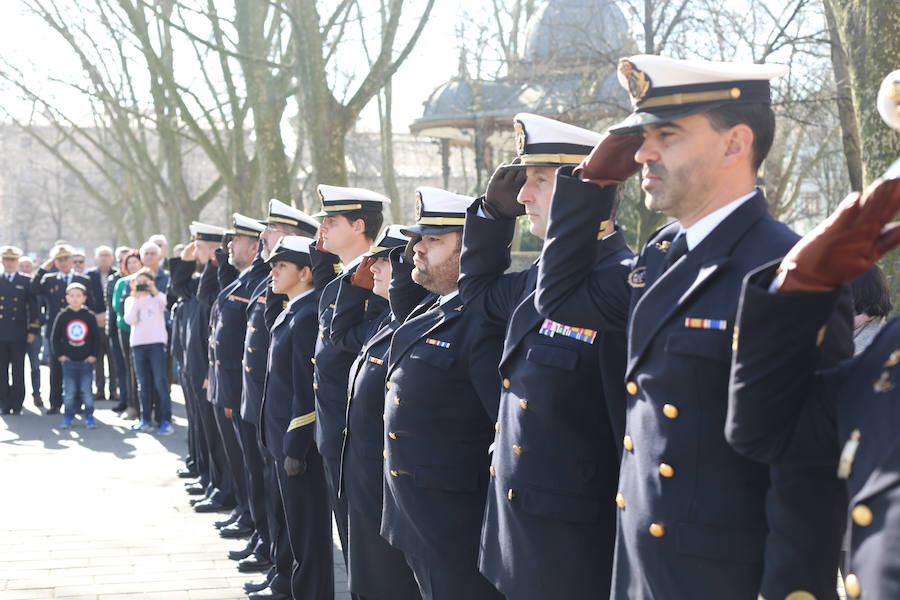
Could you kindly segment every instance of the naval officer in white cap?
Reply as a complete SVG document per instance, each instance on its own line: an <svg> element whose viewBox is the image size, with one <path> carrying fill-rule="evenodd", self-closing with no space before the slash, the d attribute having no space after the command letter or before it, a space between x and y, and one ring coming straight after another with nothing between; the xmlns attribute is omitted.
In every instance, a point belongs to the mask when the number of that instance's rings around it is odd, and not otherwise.
<svg viewBox="0 0 900 600"><path fill-rule="evenodd" d="M466 307L458 293L459 258L466 210L476 199L424 186L417 191L416 224L401 231L411 239L413 270L392 267L390 297L396 318L405 320L394 332L388 353L384 408L384 506L380 533L395 547L402 551L414 574L424 600L464 599L473 600L503 599L503 595L478 571L477 562L490 467L489 448L494 439L501 381L497 370L502 344L502 330ZM397 314L394 295L417 283L431 293L409 313Z"/></svg>
<svg viewBox="0 0 900 600"><path fill-rule="evenodd" d="M600 133L524 112L514 118L518 155L511 166L498 166L483 198L468 209L460 265L460 293L468 308L507 330L499 374L504 378L479 559L480 571L510 599L608 597L616 526L616 507L608 500L615 495L619 468L619 442L625 430L623 377L626 348L625 331L595 332L547 320L536 311L534 300L539 260L526 270L509 273L510 247L516 227L515 215L523 211L528 217L532 234L544 239L557 168L579 164L602 138ZM621 233L615 229L611 215L596 237L594 255L598 265L611 266L633 257ZM556 562L535 563L534 555L566 557Z"/></svg>
<svg viewBox="0 0 900 600"><path fill-rule="evenodd" d="M624 451L615 501L619 508L611 598L680 598L787 599L833 598L843 524L840 509L844 494L831 473L809 469L771 469L734 453L724 436L732 336L742 279L750 270L784 255L798 237L771 217L762 191L755 187L758 169L772 145L775 124L769 81L787 71L779 65L717 63L642 55L620 60L618 77L631 96L634 111L594 149L579 176L558 173L538 282L537 302L540 312L554 320L599 330L628 327L626 432L621 441ZM592 270L590 250L615 187L640 169L647 207L675 219L653 234L623 275L619 267ZM852 354L849 311L831 326L822 353L823 365Z"/></svg>
<svg viewBox="0 0 900 600"><path fill-rule="evenodd" d="M314 359L316 384L316 441L323 460L333 509L346 565L348 543L347 539L348 516L346 499L339 497L340 460L347 401L347 387L349 370L362 343L335 342L330 334L335 302L342 278L352 276L379 233L383 223L383 209L391 202L389 198L370 190L320 184L317 188L322 204L322 211L313 216L322 217L318 243L311 253L314 272L327 257L322 257L320 249L338 256L342 264L339 276L325 285L319 300L319 320L320 330ZM358 328L364 332L386 307L387 301L374 295L367 306L366 316Z"/></svg>

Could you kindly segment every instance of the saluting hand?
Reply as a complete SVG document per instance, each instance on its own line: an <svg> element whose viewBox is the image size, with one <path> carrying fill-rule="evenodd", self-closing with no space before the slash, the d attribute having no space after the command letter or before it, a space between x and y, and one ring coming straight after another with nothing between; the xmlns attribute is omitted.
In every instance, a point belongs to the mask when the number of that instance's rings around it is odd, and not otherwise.
<svg viewBox="0 0 900 600"><path fill-rule="evenodd" d="M192 241L183 248L180 258L184 261L190 262L195 260L196 254L196 250L197 246L196 241Z"/></svg>
<svg viewBox="0 0 900 600"><path fill-rule="evenodd" d="M524 168L514 168L502 163L494 172L489 181L482 204L483 210L491 217L495 219L511 219L525 214L525 207L517 201L518 194L526 180L526 172Z"/></svg>
<svg viewBox="0 0 900 600"><path fill-rule="evenodd" d="M364 257L361 261L356 270L351 274L350 279L352 285L358 287L369 290L374 289L374 275L371 270L371 266L376 262L376 259L372 257Z"/></svg>
<svg viewBox="0 0 900 600"><path fill-rule="evenodd" d="M643 136L639 134L620 135L607 133L575 170L575 174L584 180L601 186L621 184L641 169L641 165L635 161L634 155L643 143Z"/></svg>
<svg viewBox="0 0 900 600"><path fill-rule="evenodd" d="M289 477L293 477L303 475L307 469L307 465L306 461L286 456L284 460L284 468L286 473Z"/></svg>
<svg viewBox="0 0 900 600"><path fill-rule="evenodd" d="M831 290L864 274L882 256L900 243L900 222L890 223L900 210L900 179L877 179L863 193L853 192L844 199L835 212L798 242L783 259L779 268L778 292L810 292Z"/></svg>

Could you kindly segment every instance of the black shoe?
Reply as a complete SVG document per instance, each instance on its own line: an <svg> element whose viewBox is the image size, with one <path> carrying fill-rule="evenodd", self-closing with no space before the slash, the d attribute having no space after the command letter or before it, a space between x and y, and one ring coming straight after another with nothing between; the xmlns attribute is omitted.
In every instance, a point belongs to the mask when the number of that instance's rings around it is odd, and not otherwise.
<svg viewBox="0 0 900 600"><path fill-rule="evenodd" d="M268 587L259 592L249 594L249 600L291 600L292 596L288 593L284 593L272 590L272 589Z"/></svg>
<svg viewBox="0 0 900 600"><path fill-rule="evenodd" d="M230 505L212 501L208 499L193 505L194 512L202 513L219 512L227 510L231 510L235 507L234 503Z"/></svg>
<svg viewBox="0 0 900 600"><path fill-rule="evenodd" d="M199 475L197 472L187 468L177 469L177 476L182 479L193 479L198 477Z"/></svg>
<svg viewBox="0 0 900 600"><path fill-rule="evenodd" d="M111 410L116 413L121 413L125 411L127 407L127 404L123 402L120 402L114 406Z"/></svg>
<svg viewBox="0 0 900 600"><path fill-rule="evenodd" d="M214 522L214 526L218 529L221 529L230 525L236 522L239 518L237 514L234 514L229 516L227 519L221 520Z"/></svg>
<svg viewBox="0 0 900 600"><path fill-rule="evenodd" d="M258 572L266 571L274 564L265 559L262 559L255 556L252 556L239 562L237 567L240 572L253 572L260 571Z"/></svg>
<svg viewBox="0 0 900 600"><path fill-rule="evenodd" d="M205 494L205 487L199 484L193 484L195 485L186 486L185 489L186 493L193 496L196 496Z"/></svg>
<svg viewBox="0 0 900 600"><path fill-rule="evenodd" d="M247 558L252 555L254 550L255 544L248 543L244 549L240 550L233 550L229 551L228 556L229 560L240 561Z"/></svg>
<svg viewBox="0 0 900 600"><path fill-rule="evenodd" d="M206 496L202 496L202 497L193 498L189 500L190 506L194 506L202 502L210 501L208 500L210 499Z"/></svg>
<svg viewBox="0 0 900 600"><path fill-rule="evenodd" d="M60 408L58 407L52 407L47 410L46 415L56 415L60 414Z"/></svg>
<svg viewBox="0 0 900 600"><path fill-rule="evenodd" d="M220 537L227 539L245 538L251 536L254 530L253 527L242 525L238 522L236 522L219 530Z"/></svg>
<svg viewBox="0 0 900 600"><path fill-rule="evenodd" d="M252 593L259 592L268 588L270 582L267 578L260 582L244 582L243 587L244 591L249 594Z"/></svg>

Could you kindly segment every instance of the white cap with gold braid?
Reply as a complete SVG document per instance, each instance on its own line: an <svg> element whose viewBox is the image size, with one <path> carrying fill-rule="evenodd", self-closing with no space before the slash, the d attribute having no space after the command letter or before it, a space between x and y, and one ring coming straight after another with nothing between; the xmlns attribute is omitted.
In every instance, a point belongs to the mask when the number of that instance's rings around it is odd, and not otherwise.
<svg viewBox="0 0 900 600"><path fill-rule="evenodd" d="M519 113L514 117L517 157L511 166L518 167L538 166L557 167L563 165L580 163L601 140L604 135L589 130L531 113Z"/></svg>
<svg viewBox="0 0 900 600"><path fill-rule="evenodd" d="M408 236L438 235L462 229L465 222L465 214L467 209L476 199L472 197L453 193L442 189L431 187L419 187L416 191L416 225L401 229L401 233Z"/></svg>

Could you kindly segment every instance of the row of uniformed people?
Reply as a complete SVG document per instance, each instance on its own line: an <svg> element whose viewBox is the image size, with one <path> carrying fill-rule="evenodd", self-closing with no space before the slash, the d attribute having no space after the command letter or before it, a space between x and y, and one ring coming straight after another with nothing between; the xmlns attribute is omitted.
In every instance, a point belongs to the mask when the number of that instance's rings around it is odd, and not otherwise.
<svg viewBox="0 0 900 600"><path fill-rule="evenodd" d="M762 65L713 64L640 55L620 63L619 77L636 106L633 114L605 137L530 115L517 116L518 160L497 170L481 199L420 187L415 225L390 229L374 244L386 198L366 190L319 185L324 214L317 241L285 237L283 254L261 255L294 277L293 296L269 325L272 338L257 433L266 450L267 494L281 497L284 528L269 539L270 583L256 598L290 597L272 582L288 577L295 597L327 597L333 588L327 557L308 554L324 547L323 497L333 510L347 561L351 590L357 597L522 598L602 596L637 598L754 597L801 599L833 597L846 491L831 470L813 466L767 467L738 456L724 438L732 335L741 281L748 271L786 252L798 237L770 217L754 178L773 134L769 80L781 70ZM638 256L631 255L612 223L617 187L643 165L648 206L676 219L653 234ZM249 297L230 293L246 285L254 263L244 262L218 296L212 322L210 397L217 399L236 357L218 354L233 302L249 304ZM541 258L525 272L506 274L515 219L525 209L533 233L546 239ZM814 364L825 367L850 354L847 311L835 310ZM278 538L286 535L293 551L293 573L279 571ZM313 350L309 315L317 292L318 335ZM228 433L217 415L222 446ZM570 168L584 159L580 175Z"/></svg>

